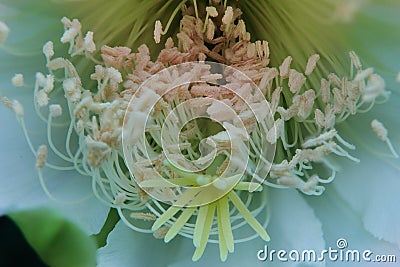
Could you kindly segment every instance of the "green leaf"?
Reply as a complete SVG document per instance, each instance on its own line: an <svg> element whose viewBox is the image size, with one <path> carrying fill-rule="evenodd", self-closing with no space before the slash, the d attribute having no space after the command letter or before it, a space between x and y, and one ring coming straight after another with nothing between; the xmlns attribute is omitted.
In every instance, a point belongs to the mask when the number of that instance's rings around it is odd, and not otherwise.
<svg viewBox="0 0 400 267"><path fill-rule="evenodd" d="M77 266L88 267L96 265L96 243L74 224L66 220L58 213L53 210L41 208L41 209L31 210L13 213L9 215L19 227L24 235L28 243L32 246L42 259L46 263L51 266L64 267L73 267Z"/></svg>

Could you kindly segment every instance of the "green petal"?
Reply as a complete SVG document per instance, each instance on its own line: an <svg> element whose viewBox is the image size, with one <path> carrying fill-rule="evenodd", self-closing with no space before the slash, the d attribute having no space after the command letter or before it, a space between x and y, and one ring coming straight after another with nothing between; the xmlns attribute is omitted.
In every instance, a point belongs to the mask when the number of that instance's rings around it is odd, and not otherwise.
<svg viewBox="0 0 400 267"><path fill-rule="evenodd" d="M238 1L243 12L243 16L249 31L254 39L268 40L271 51L271 66L279 66L287 56L293 56L293 66L297 69L304 70L309 57L316 53L320 54L322 64L318 64L316 71L319 77L334 72L341 75L346 74L342 72L348 68L347 56L348 48L342 32L343 26L337 23L332 20L333 12L335 6L333 1L297 0L277 1L269 1L259 0L255 1Z"/></svg>
<svg viewBox="0 0 400 267"><path fill-rule="evenodd" d="M160 20L165 26L173 12L180 4L182 0L163 1L165 0L149 0L145 1L139 0L87 0L67 3L66 8L68 16L79 18L84 29L93 31L95 34L95 40L98 47L105 44L113 46L118 46L123 45L135 49L145 42L153 52L158 52L164 45L156 45L153 37L154 25L156 20ZM171 29L179 29L179 19L175 18L171 25ZM170 36L173 34L173 30L166 35ZM166 37L164 37L161 43L165 43Z"/></svg>
<svg viewBox="0 0 400 267"><path fill-rule="evenodd" d="M10 29L9 37L6 42L2 47L3 50L10 54L18 56L31 56L40 55L42 58L42 47L45 42L49 40L56 40L60 38L62 34L62 25L60 21L63 15L62 8L60 5L56 5L47 1L31 0L33 1L15 1L3 0L0 2L4 2L4 12L0 13L0 19L6 23ZM60 45L56 41L56 49L58 50Z"/></svg>
<svg viewBox="0 0 400 267"><path fill-rule="evenodd" d="M390 75L395 76L400 67L399 56L398 58L400 37L399 31L400 27L400 18L398 15L400 11L400 2L393 0L383 0L381 1L375 0L370 2L362 8L356 17L355 22L350 25L346 30L346 34L358 55L368 64L380 71Z"/></svg>
<svg viewBox="0 0 400 267"><path fill-rule="evenodd" d="M77 226L66 220L57 213L49 209L38 209L14 213L9 216L14 220L21 230L28 242L48 265L61 267L78 266L96 266L96 245L94 241L84 234Z"/></svg>

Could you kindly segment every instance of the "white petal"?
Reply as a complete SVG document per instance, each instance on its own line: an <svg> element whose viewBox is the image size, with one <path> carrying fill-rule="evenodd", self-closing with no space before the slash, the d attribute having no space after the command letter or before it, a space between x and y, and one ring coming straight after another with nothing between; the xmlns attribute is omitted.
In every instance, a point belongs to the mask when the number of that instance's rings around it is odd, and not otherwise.
<svg viewBox="0 0 400 267"><path fill-rule="evenodd" d="M35 166L35 160L25 141L22 131L16 122L12 113L1 105L0 110L2 114L0 121L1 125L7 125L9 126L0 133L0 167L1 171L0 182L0 215L13 211L27 209L40 206L55 206L63 214L72 221L76 223L85 231L90 234L97 233L101 228L107 216L108 208L98 201L93 195L91 185L91 178L80 175L74 171L64 172L44 171L45 180L51 194L62 203L58 203L48 198L40 184L37 172ZM77 203L71 204L61 204L67 202L75 202L78 200L83 200Z"/></svg>
<svg viewBox="0 0 400 267"><path fill-rule="evenodd" d="M352 208L337 192L336 187L330 186L321 197L315 198L307 198L308 203L312 206L317 216L322 222L322 226L327 250L330 247L337 250L338 249L337 244L338 239L346 239L348 246L344 251L349 250L359 250L361 253L365 250L371 250L375 255L379 254L384 255L399 255L399 250L396 246L384 241L378 239L372 236L369 232L364 229L362 219L359 213ZM351 262L350 266L365 266L373 263L360 262L360 263ZM328 266L343 266L343 262L338 261L336 262L329 262Z"/></svg>
<svg viewBox="0 0 400 267"><path fill-rule="evenodd" d="M287 251L294 250L298 250L300 251L313 249L317 251L323 250L325 246L321 223L315 215L313 210L298 191L290 189L286 190L279 189L275 189L270 191L271 211L271 222L267 229L271 237L271 241L269 245L272 249L278 250L283 249ZM288 261L286 264L282 262L282 266L298 266L298 263ZM321 263L309 262L307 266L325 266ZM279 261L275 260L273 265L275 266Z"/></svg>
<svg viewBox="0 0 400 267"><path fill-rule="evenodd" d="M37 177L34 158L26 143L21 130L18 126L14 114L3 106L0 106L0 124L4 127L0 133L0 167L1 171L0 182L1 183L0 190L0 214L6 213L12 210L28 208L43 204L48 200L43 192Z"/></svg>
<svg viewBox="0 0 400 267"><path fill-rule="evenodd" d="M178 236L166 245L163 240L157 240L150 234L146 234L138 233L128 228L123 222L119 222L109 236L105 247L98 250L98 257L99 267L128 266L167 266L171 267L190 266L208 266L212 267L217 266L265 266L265 263L257 260L257 251L263 248L265 243L258 239L245 243L235 245L235 252L229 255L226 263L221 263L219 255L219 249L217 244L208 244L202 258L197 262L192 262L192 256L195 251L192 240Z"/></svg>
<svg viewBox="0 0 400 267"><path fill-rule="evenodd" d="M267 243L258 238L251 241L235 245L235 252L229 255L227 262L223 263L219 261L219 250L217 244L208 244L202 258L197 262L192 262L191 258L194 251L192 240L179 237L167 244L160 240L156 240L149 234L141 234L129 229L120 221L109 236L106 247L99 249L98 254L99 266L105 267L114 266L172 266L176 267L191 266L266 266L269 262L258 261L257 252L268 245L269 249L288 249L324 249L324 242L322 236L321 225L311 209L297 191L272 190L271 194L272 210L272 217L271 222L267 229L271 236L271 242ZM282 263L282 266L297 266L297 263ZM274 266L279 266L279 262L274 259ZM312 266L323 266L317 264Z"/></svg>
<svg viewBox="0 0 400 267"><path fill-rule="evenodd" d="M400 211L398 207L400 200L399 187L400 189L400 160L391 158L390 153L385 143L381 141L369 127L368 123L377 117L389 129L389 136L395 148L399 151L400 145L399 121L398 116L400 110L398 106L400 98L397 94L393 94L389 102L375 108L370 115L363 115L351 120L345 130L346 135L342 135L349 141L352 142L357 146L357 150L354 154L362 160L358 165L342 162L342 172L338 174L337 178L334 182L339 194L362 216L364 227L370 231L374 236L396 244L400 247Z"/></svg>
<svg viewBox="0 0 400 267"><path fill-rule="evenodd" d="M70 205L56 205L56 207L64 216L83 230L87 235L97 234L103 226L109 212L109 208L100 202L93 194L90 198L78 204Z"/></svg>

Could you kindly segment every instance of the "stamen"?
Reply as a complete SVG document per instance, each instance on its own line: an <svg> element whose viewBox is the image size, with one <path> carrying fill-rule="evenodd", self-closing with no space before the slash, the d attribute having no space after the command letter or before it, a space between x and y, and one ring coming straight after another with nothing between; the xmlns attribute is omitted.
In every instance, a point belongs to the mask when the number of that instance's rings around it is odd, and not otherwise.
<svg viewBox="0 0 400 267"><path fill-rule="evenodd" d="M307 76L311 75L311 74L314 70L318 61L319 61L320 57L320 55L318 54L314 54L316 55L311 56L308 60L306 68L305 73Z"/></svg>
<svg viewBox="0 0 400 267"><path fill-rule="evenodd" d="M24 115L24 109L22 105L19 101L15 100L12 101L12 102L5 97L3 97L2 100L4 104L8 107L16 114L18 118L22 118Z"/></svg>
<svg viewBox="0 0 400 267"><path fill-rule="evenodd" d="M387 130L381 122L375 119L372 121L371 122L371 126L374 132L377 134L378 138L385 142L388 146L392 154L395 158L399 158L399 156L393 146L389 138L388 137L388 132Z"/></svg>
<svg viewBox="0 0 400 267"><path fill-rule="evenodd" d="M8 108L13 111L12 102L6 97L2 97L2 103Z"/></svg>
<svg viewBox="0 0 400 267"><path fill-rule="evenodd" d="M288 56L283 62L279 68L279 72L281 77L284 78L288 78L290 73L290 65L292 61L292 57L290 56Z"/></svg>
<svg viewBox="0 0 400 267"><path fill-rule="evenodd" d="M171 24L176 15L181 7L187 0L183 0L175 9L172 13L170 17L164 30L162 30L162 25L160 21L158 19L155 23L154 38L154 39L157 44L158 42L159 44L161 35L165 35L168 31Z"/></svg>
<svg viewBox="0 0 400 267"><path fill-rule="evenodd" d="M8 27L4 22L0 21L0 45L4 43L6 40L10 31Z"/></svg>
<svg viewBox="0 0 400 267"><path fill-rule="evenodd" d="M232 23L233 15L233 11L232 7L228 6L225 11L225 13L222 19L222 23L226 25L228 25Z"/></svg>
<svg viewBox="0 0 400 267"><path fill-rule="evenodd" d="M169 226L164 226L160 228L153 232L153 236L157 239L164 239L166 235L170 228Z"/></svg>
<svg viewBox="0 0 400 267"><path fill-rule="evenodd" d="M337 135L337 131L334 129L333 129L329 131L321 134L320 136L313 138L311 138L303 143L301 147L306 148L316 146L321 144L326 141L331 139Z"/></svg>
<svg viewBox="0 0 400 267"><path fill-rule="evenodd" d="M47 157L47 147L45 145L41 145L38 149L36 155L36 167L37 169L41 169L45 166Z"/></svg>
<svg viewBox="0 0 400 267"><path fill-rule="evenodd" d="M218 13L215 7L213 6L207 6L206 8L206 12L207 12L209 16L213 17L217 17L218 15Z"/></svg>
<svg viewBox="0 0 400 267"><path fill-rule="evenodd" d="M362 70L362 65L360 60L356 53L354 51L350 51L349 53L352 63L355 67L357 71L357 72L361 72ZM352 76L352 73L351 74Z"/></svg>
<svg viewBox="0 0 400 267"><path fill-rule="evenodd" d="M327 80L323 78L321 80L321 91L322 99L323 103L327 104L330 100L331 93L330 92L330 81Z"/></svg>
<svg viewBox="0 0 400 267"><path fill-rule="evenodd" d="M58 117L62 115L62 110L61 106L57 104L54 104L49 106L49 110L51 117Z"/></svg>
<svg viewBox="0 0 400 267"><path fill-rule="evenodd" d="M290 87L290 91L293 93L295 93L299 92L306 81L306 79L302 73L300 73L293 69L291 69L289 73L289 79L288 86Z"/></svg>
<svg viewBox="0 0 400 267"><path fill-rule="evenodd" d="M54 55L55 54L54 51L54 47L53 42L49 41L43 46L43 47L42 51L46 58L47 62L49 62Z"/></svg>
<svg viewBox="0 0 400 267"><path fill-rule="evenodd" d="M114 203L117 206L122 206L127 199L126 194L122 193L118 193L120 194L117 194L115 198ZM132 213L131 216L132 218Z"/></svg>
<svg viewBox="0 0 400 267"><path fill-rule="evenodd" d="M84 38L84 41L83 48L86 52L93 53L96 51L96 46L93 40L93 32L90 32L89 30Z"/></svg>
<svg viewBox="0 0 400 267"><path fill-rule="evenodd" d="M160 40L162 32L162 25L160 21L158 19L155 23L154 35L154 39L157 44L160 43Z"/></svg>
<svg viewBox="0 0 400 267"><path fill-rule="evenodd" d="M24 76L21 74L15 74L13 78L12 77L12 82L13 86L18 87L23 87L24 85Z"/></svg>

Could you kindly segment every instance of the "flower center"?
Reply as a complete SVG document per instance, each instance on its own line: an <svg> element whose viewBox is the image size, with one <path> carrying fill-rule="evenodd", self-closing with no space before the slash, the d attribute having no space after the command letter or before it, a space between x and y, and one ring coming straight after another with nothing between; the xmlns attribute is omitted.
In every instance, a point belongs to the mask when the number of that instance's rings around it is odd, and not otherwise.
<svg viewBox="0 0 400 267"><path fill-rule="evenodd" d="M98 54L93 31L83 34L80 20L63 18L64 32L60 42L69 44L69 56L97 65L87 81L69 58L55 56L52 42L46 43L43 49L49 71L47 75L37 73L34 91L35 110L47 124L48 141L50 150L66 162L69 166L56 166L46 161L48 148L41 145L36 153L30 140L24 122L23 108L18 102L3 98L3 102L16 113L31 147L37 158L37 166L43 186L49 195L41 170L44 166L61 170L73 169L93 178L93 192L101 201L117 210L122 220L133 230L149 233L168 242L178 234L192 239L196 249L192 260L198 260L204 252L207 243L219 243L221 261L226 260L228 253L234 251L234 244L257 237L270 240L266 230L269 218L269 203L263 190L269 188L295 188L308 195L321 195L324 190L323 184L331 182L337 172L330 158L337 156L359 161L347 152L355 148L341 137L335 127L352 115L370 110L379 98L389 98L383 79L370 68L364 70L355 52L350 52L350 74L328 72L329 66L318 67L321 61L337 63L341 67L343 62L329 57L330 49L318 54L305 50L299 59L308 53L307 59L302 66L296 69L297 51L292 57L286 54L292 49L270 51L268 41L251 41L240 9L212 0L210 6L197 5L196 1L187 6L183 2L171 10L171 17L163 30L162 21L156 21L153 37L158 44L169 31L175 16L181 8L183 14L175 41L169 37L165 42L165 46L159 53L151 54L146 45L140 45L136 54L128 47L103 45ZM52 127L66 115L68 122L65 152L56 147L52 140ZM383 124L373 120L371 127L396 155ZM60 90L64 90L65 100L52 104L49 96ZM248 1L242 5L245 10L262 10ZM243 226L251 228L256 235L241 236ZM332 174L325 178L315 169L319 165ZM23 76L19 75L12 80L17 87L23 85ZM72 141L76 137L78 147L74 151ZM270 65L271 58L274 62L281 58L277 65ZM42 111L48 106L47 117ZM62 106L69 111L63 115ZM110 41L104 36L99 37L104 41ZM117 28L116 36L123 34ZM285 3L278 8L288 8Z"/></svg>

